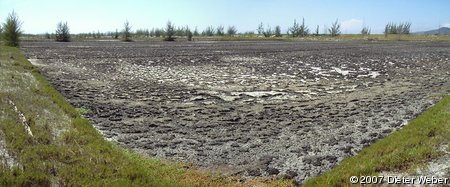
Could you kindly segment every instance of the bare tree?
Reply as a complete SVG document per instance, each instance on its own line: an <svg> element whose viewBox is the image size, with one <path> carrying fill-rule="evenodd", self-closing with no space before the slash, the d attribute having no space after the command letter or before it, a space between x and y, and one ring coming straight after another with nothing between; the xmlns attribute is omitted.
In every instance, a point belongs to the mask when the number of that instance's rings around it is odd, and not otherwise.
<svg viewBox="0 0 450 187"><path fill-rule="evenodd" d="M317 25L315 33L315 36L319 36L319 25Z"/></svg>
<svg viewBox="0 0 450 187"><path fill-rule="evenodd" d="M60 22L57 24L56 35L56 41L61 42L69 42L70 40L70 33L69 28L67 22Z"/></svg>
<svg viewBox="0 0 450 187"><path fill-rule="evenodd" d="M16 13L13 10L13 12L9 14L7 18L5 23L3 23L2 32L1 32L6 45L9 46L15 47L19 46L20 41L20 37L22 33L21 29L21 25L22 23L20 22L18 17Z"/></svg>
<svg viewBox="0 0 450 187"><path fill-rule="evenodd" d="M131 26L128 20L126 20L125 24L124 22L124 27L122 35L123 35L122 38L123 36L123 41L129 42L132 41L131 36Z"/></svg>
<svg viewBox="0 0 450 187"><path fill-rule="evenodd" d="M341 25L337 22L339 21L337 20L333 23L332 24L331 28L328 29L329 32L332 37L337 36L341 33L340 28Z"/></svg>

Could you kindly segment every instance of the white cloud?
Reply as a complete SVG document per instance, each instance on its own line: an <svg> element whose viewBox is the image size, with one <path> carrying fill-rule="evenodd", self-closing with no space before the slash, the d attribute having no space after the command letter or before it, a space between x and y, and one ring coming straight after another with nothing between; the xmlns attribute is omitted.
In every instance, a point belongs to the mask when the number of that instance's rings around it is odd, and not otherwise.
<svg viewBox="0 0 450 187"><path fill-rule="evenodd" d="M363 25L363 21L359 19L351 18L353 19L346 20L341 22L342 31L343 30L354 30L361 29L362 25Z"/></svg>
<svg viewBox="0 0 450 187"><path fill-rule="evenodd" d="M442 25L440 26L442 27L446 27L450 28L450 23L446 23Z"/></svg>

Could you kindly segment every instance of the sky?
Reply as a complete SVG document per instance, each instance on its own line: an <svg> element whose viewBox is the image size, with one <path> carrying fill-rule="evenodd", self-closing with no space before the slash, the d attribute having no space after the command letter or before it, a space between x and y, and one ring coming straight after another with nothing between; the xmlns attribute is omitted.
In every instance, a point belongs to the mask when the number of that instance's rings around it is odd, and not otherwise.
<svg viewBox="0 0 450 187"><path fill-rule="evenodd" d="M239 32L255 31L261 22L267 27L281 26L283 33L293 24L294 19L301 21L303 17L306 25L314 32L318 24L321 34L325 27L330 27L333 22L337 20L341 25L341 29L344 34L359 33L363 26L368 26L375 33L382 33L385 25L389 22L399 23L404 22L412 22L411 32L435 29L441 26L450 27L450 0L316 0L130 0L126 1L122 0L0 0L0 22L4 22L9 13L15 11L22 22L22 30L26 33L32 34L53 33L58 22L63 21L68 23L71 33L104 32L121 30L125 21L129 21L133 30L140 29L163 28L168 20L178 26L188 26L193 30L196 26L200 32L208 26L235 26Z"/></svg>

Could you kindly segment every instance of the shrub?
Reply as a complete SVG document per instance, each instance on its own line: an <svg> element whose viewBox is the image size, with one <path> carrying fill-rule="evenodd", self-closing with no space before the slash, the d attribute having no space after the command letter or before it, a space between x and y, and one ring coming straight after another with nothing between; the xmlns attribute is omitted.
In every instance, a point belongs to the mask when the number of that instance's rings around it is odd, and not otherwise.
<svg viewBox="0 0 450 187"><path fill-rule="evenodd" d="M183 27L177 27L175 30L175 34L173 35L178 36L185 36L186 35L185 30Z"/></svg>
<svg viewBox="0 0 450 187"><path fill-rule="evenodd" d="M47 39L51 39L51 35L47 32L45 34L45 38Z"/></svg>
<svg viewBox="0 0 450 187"><path fill-rule="evenodd" d="M114 34L114 39L118 39L119 35L117 28Z"/></svg>
<svg viewBox="0 0 450 187"><path fill-rule="evenodd" d="M123 35L122 38L123 36L123 41L129 42L132 41L131 36L131 27L128 20L126 20L125 24L124 22L124 27L122 35Z"/></svg>
<svg viewBox="0 0 450 187"><path fill-rule="evenodd" d="M70 35L69 28L67 22L60 22L57 24L56 35L56 41L61 42L69 42L70 40Z"/></svg>
<svg viewBox="0 0 450 187"><path fill-rule="evenodd" d="M202 35L207 36L213 36L214 34L214 28L211 26L207 27L202 33Z"/></svg>
<svg viewBox="0 0 450 187"><path fill-rule="evenodd" d="M1 33L6 45L9 46L15 47L19 46L20 41L20 37L22 33L21 28L20 28L22 23L20 22L18 17L16 13L13 10L13 12L9 14L7 18L5 23L3 23L2 31Z"/></svg>
<svg viewBox="0 0 450 187"><path fill-rule="evenodd" d="M193 34L189 28L190 27L186 26L186 30L185 31L187 36L187 40L190 41L192 41Z"/></svg>
<svg viewBox="0 0 450 187"><path fill-rule="evenodd" d="M235 26L229 26L227 30L227 34L230 36L235 36L233 35L237 34L237 28L236 30Z"/></svg>
<svg viewBox="0 0 450 187"><path fill-rule="evenodd" d="M332 24L331 28L328 29L329 32L332 37L337 36L341 33L340 28L341 25L337 22L339 21L337 20L333 23Z"/></svg>
<svg viewBox="0 0 450 187"><path fill-rule="evenodd" d="M195 29L193 33L194 36L199 36L200 35L196 26Z"/></svg>
<svg viewBox="0 0 450 187"><path fill-rule="evenodd" d="M361 34L364 35L370 35L371 29L366 26L364 26L361 31Z"/></svg>
<svg viewBox="0 0 450 187"><path fill-rule="evenodd" d="M175 34L174 25L169 21L168 20L166 27L166 36L164 40L167 41L173 41L175 40L174 35Z"/></svg>
<svg viewBox="0 0 450 187"><path fill-rule="evenodd" d="M158 38L162 36L160 35L163 35L163 29L156 28L154 32L156 38L157 36Z"/></svg>
<svg viewBox="0 0 450 187"><path fill-rule="evenodd" d="M224 31L224 26L220 25L217 27L216 34L219 36L223 36L225 34Z"/></svg>
<svg viewBox="0 0 450 187"><path fill-rule="evenodd" d="M269 37L274 34L273 33L273 32L270 26L267 26L269 27L265 30L264 30L262 34L265 36L263 37Z"/></svg>

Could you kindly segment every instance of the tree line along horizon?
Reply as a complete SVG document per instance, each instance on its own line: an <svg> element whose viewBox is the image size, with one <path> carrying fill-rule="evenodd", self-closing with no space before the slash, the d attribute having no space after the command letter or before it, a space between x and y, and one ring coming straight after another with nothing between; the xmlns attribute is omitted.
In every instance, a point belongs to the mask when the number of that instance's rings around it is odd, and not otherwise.
<svg viewBox="0 0 450 187"><path fill-rule="evenodd" d="M47 39L53 39L60 42L70 42L72 37L77 38L105 38L120 39L127 42L132 41L132 37L151 37L164 38L165 41L173 41L178 37L188 38L186 39L191 42L193 37L203 36L208 37L214 36L233 37L237 35L245 35L263 37L282 37L281 27L278 25L273 28L269 26L265 26L262 22L257 26L256 33L253 31L248 31L243 33L239 33L235 26L228 26L227 31L222 24L216 27L210 26L206 27L202 32L198 32L197 26L193 31L187 26L180 26L176 27L169 19L165 28L137 29L134 33L128 20L126 20L120 32L117 28L114 32L107 32L101 33L100 31L87 33L71 34L69 27L67 22L59 22L54 33L47 33L39 35ZM286 35L292 37L305 37L310 35L317 36L325 35L334 37L341 34L341 25L337 20L328 28L323 28L322 35L319 31L319 24L313 32L305 24L305 19L303 18L300 24L295 18L293 25L287 28ZM14 11L9 14L4 23L0 24L0 32L3 42L8 46L19 46L19 37L24 34L21 28L22 22ZM384 33L385 37L389 34L410 34L411 22L405 22L397 23L390 22L385 26ZM364 25L360 32L363 35L371 35L371 28Z"/></svg>

